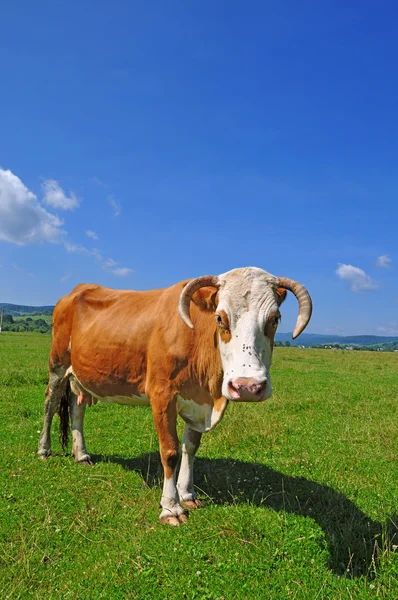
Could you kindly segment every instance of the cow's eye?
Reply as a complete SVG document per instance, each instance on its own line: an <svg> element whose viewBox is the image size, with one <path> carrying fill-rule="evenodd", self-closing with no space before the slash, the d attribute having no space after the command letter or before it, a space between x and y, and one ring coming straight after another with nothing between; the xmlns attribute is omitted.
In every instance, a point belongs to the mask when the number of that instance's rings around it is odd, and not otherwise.
<svg viewBox="0 0 398 600"><path fill-rule="evenodd" d="M228 324L224 322L224 321L221 315L220 314L216 314L216 321L218 326L222 329L228 330L229 328Z"/></svg>

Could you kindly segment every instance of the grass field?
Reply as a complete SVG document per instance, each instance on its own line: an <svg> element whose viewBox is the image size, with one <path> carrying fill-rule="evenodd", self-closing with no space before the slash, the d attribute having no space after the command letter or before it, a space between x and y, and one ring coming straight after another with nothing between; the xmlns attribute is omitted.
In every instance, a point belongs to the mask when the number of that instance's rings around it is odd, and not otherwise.
<svg viewBox="0 0 398 600"><path fill-rule="evenodd" d="M54 456L44 464L35 455L42 419L43 398L47 376L46 365L50 337L37 334L0 334L0 598L5 599L113 599L136 598L161 599L346 599L379 598L398 600L398 536L396 532L398 508L398 354L276 348L273 359L274 398L261 405L230 405L221 426L204 436L196 464L196 485L207 506L191 514L188 524L176 529L159 524L160 476L157 444L150 409L97 405L86 412L86 442L96 463L93 468L75 465L71 457L62 455L57 439L58 418L54 424Z"/></svg>

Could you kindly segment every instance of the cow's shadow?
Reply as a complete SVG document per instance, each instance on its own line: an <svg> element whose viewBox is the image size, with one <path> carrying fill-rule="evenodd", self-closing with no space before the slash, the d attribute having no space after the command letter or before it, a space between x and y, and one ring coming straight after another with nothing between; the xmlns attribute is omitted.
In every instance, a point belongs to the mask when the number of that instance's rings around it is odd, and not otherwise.
<svg viewBox="0 0 398 600"><path fill-rule="evenodd" d="M398 543L397 517L392 515L385 523L374 521L341 493L326 485L300 477L286 475L262 464L223 458L209 459L197 457L195 461L195 487L211 502L217 504L250 504L314 519L324 531L329 553L329 568L336 574L348 577L375 576L380 555ZM138 472L149 487L160 486L163 476L163 472L157 451L129 459L119 456L91 456L95 462L110 462L122 465L124 469Z"/></svg>

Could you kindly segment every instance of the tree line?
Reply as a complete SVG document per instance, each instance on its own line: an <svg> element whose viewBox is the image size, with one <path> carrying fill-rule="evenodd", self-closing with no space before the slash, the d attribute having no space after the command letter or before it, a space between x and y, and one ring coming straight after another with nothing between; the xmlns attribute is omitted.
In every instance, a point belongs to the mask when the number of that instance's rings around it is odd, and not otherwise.
<svg viewBox="0 0 398 600"><path fill-rule="evenodd" d="M6 314L3 317L2 331L21 332L32 332L49 333L51 330L51 324L42 318L33 318L29 316L28 317L15 319L12 315Z"/></svg>

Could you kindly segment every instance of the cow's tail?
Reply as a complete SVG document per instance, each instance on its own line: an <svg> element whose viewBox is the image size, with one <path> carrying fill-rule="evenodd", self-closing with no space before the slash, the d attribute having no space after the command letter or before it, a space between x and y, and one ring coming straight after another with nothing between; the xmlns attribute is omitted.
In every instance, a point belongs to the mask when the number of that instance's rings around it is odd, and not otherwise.
<svg viewBox="0 0 398 600"><path fill-rule="evenodd" d="M68 446L70 426L70 410L72 395L69 378L68 377L66 384L64 392L61 397L59 410L60 424L59 440L62 447L63 451L66 451Z"/></svg>

